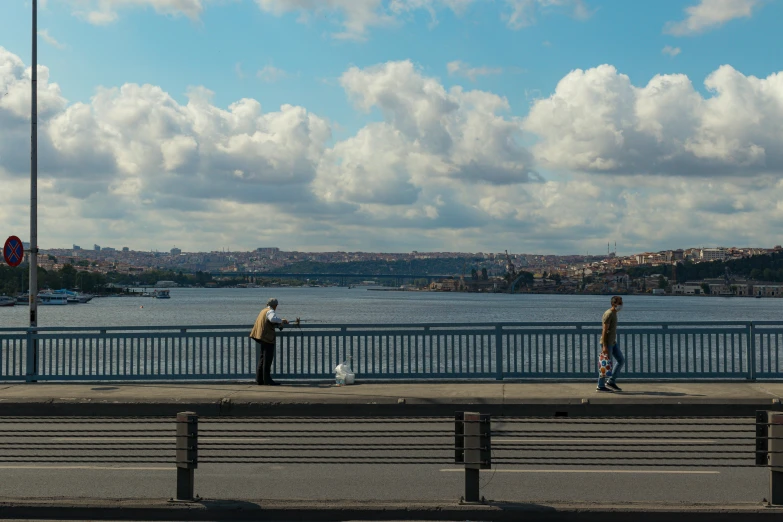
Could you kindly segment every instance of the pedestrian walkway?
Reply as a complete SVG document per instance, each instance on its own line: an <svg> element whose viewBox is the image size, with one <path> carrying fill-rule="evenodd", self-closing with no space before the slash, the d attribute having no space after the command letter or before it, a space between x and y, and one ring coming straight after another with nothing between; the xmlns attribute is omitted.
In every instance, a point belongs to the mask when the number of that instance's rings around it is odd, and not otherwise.
<svg viewBox="0 0 783 522"><path fill-rule="evenodd" d="M20 412L51 411L53 407L77 407L91 415L90 405L105 413L108 407L121 413L122 406L133 407L134 411L154 411L154 406L165 407L166 411L179 407L201 408L218 406L222 411L243 406L271 407L297 406L318 412L320 407L341 406L348 408L397 407L403 413L405 407L449 412L472 405L485 408L539 406L644 406L673 407L709 405L740 406L767 408L779 407L783 393L783 383L679 383L621 382L624 392L597 394L592 383L512 383L470 383L373 383L344 386L296 383L275 387L269 387L243 383L144 383L56 384L42 383L20 384L0 384L0 414L16 414Z"/></svg>

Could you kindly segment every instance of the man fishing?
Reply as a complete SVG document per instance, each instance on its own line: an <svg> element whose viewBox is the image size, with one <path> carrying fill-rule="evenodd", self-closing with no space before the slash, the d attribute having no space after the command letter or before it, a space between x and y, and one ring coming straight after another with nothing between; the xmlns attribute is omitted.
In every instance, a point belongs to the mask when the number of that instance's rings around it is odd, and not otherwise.
<svg viewBox="0 0 783 522"><path fill-rule="evenodd" d="M267 302L267 306L259 314L251 331L249 336L260 344L261 354L259 358L256 373L256 381L257 385L275 386L280 384L271 378L271 370L275 354L276 328L282 330L284 325L289 325L288 321L279 317L276 313L278 305L278 300L274 298L270 298Z"/></svg>

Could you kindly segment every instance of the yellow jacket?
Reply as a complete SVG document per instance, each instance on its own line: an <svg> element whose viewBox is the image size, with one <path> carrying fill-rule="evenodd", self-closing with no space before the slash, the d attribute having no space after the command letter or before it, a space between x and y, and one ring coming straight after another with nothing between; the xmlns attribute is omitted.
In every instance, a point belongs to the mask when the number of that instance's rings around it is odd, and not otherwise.
<svg viewBox="0 0 783 522"><path fill-rule="evenodd" d="M250 333L249 337L261 342L272 344L274 344L276 339L275 324L271 322L267 319L267 315L271 308L267 307L260 312Z"/></svg>

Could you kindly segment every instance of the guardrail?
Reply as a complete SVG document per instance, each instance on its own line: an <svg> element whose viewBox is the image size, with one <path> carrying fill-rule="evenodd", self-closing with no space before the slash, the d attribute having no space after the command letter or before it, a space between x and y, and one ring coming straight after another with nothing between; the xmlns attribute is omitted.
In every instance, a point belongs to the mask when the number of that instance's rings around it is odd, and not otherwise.
<svg viewBox="0 0 783 522"><path fill-rule="evenodd" d="M376 465L440 465L455 463L464 466L465 486L464 502L485 502L480 495L479 472L503 465L532 467L604 467L609 456L613 465L634 468L769 468L769 505L783 505L783 411L759 411L754 417L638 417L616 418L582 417L491 417L483 413L461 412L452 417L400 417L326 418L321 417L201 418L194 412L180 412L176 417L62 418L0 417L0 463L112 463L116 464L167 463L177 467L176 500L185 501L199 500L195 493L195 470L201 465L239 464Z"/></svg>
<svg viewBox="0 0 783 522"><path fill-rule="evenodd" d="M582 379L595 378L601 328L594 323L548 323L405 324L309 325L290 327L279 334L273 372L280 379L331 379L335 365L349 358L358 379ZM39 328L29 329L0 328L0 381L60 381L253 379L259 354L258 345L247 337L252 325ZM783 322L632 322L620 324L617 341L626 356L623 379L713 379L746 380L783 378Z"/></svg>

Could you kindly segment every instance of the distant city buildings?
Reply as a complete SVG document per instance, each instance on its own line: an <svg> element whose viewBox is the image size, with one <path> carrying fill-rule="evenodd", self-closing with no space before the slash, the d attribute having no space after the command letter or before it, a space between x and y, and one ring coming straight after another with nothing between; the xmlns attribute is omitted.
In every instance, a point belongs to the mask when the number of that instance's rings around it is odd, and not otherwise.
<svg viewBox="0 0 783 522"><path fill-rule="evenodd" d="M727 249L723 248L705 248L700 250L700 259L705 262L713 261L718 260L725 260L727 257Z"/></svg>
<svg viewBox="0 0 783 522"><path fill-rule="evenodd" d="M276 247L261 247L245 252L184 252L176 246L167 253L131 250L125 246L120 253L111 248L102 248L96 244L93 250L83 250L77 244L71 249L50 249L41 251L42 266L48 269L58 269L69 263L78 270L102 273L137 274L151 270L170 271L187 273L208 272L216 276L240 273L261 277L270 272L285 272L285 268L296 263L342 263L373 262L382 266L388 262L387 271L397 270L402 278L407 274L424 274L440 260L459 259L444 275L452 276L431 288L444 291L501 291L508 270L512 263L518 275L526 271L535 275L530 281L530 290L579 292L660 291L660 277L664 278L667 293L691 294L708 293L715 295L778 295L779 289L768 281L737 281L727 285L726 281L690 282L675 286L675 268L678 263L688 262L699 263L720 260L724 261L775 252L783 252L783 247L776 245L773 249L753 247L703 247L646 252L621 257L610 251L599 255L566 255L494 253L436 252L385 253L381 252L308 252L286 251ZM627 269L641 266L661 268L652 275L629 277ZM471 279L471 271L486 268L489 278L485 283ZM51 255L56 261L45 259L45 254ZM703 284L707 284L711 291L705 292ZM341 273L337 266L333 271Z"/></svg>

